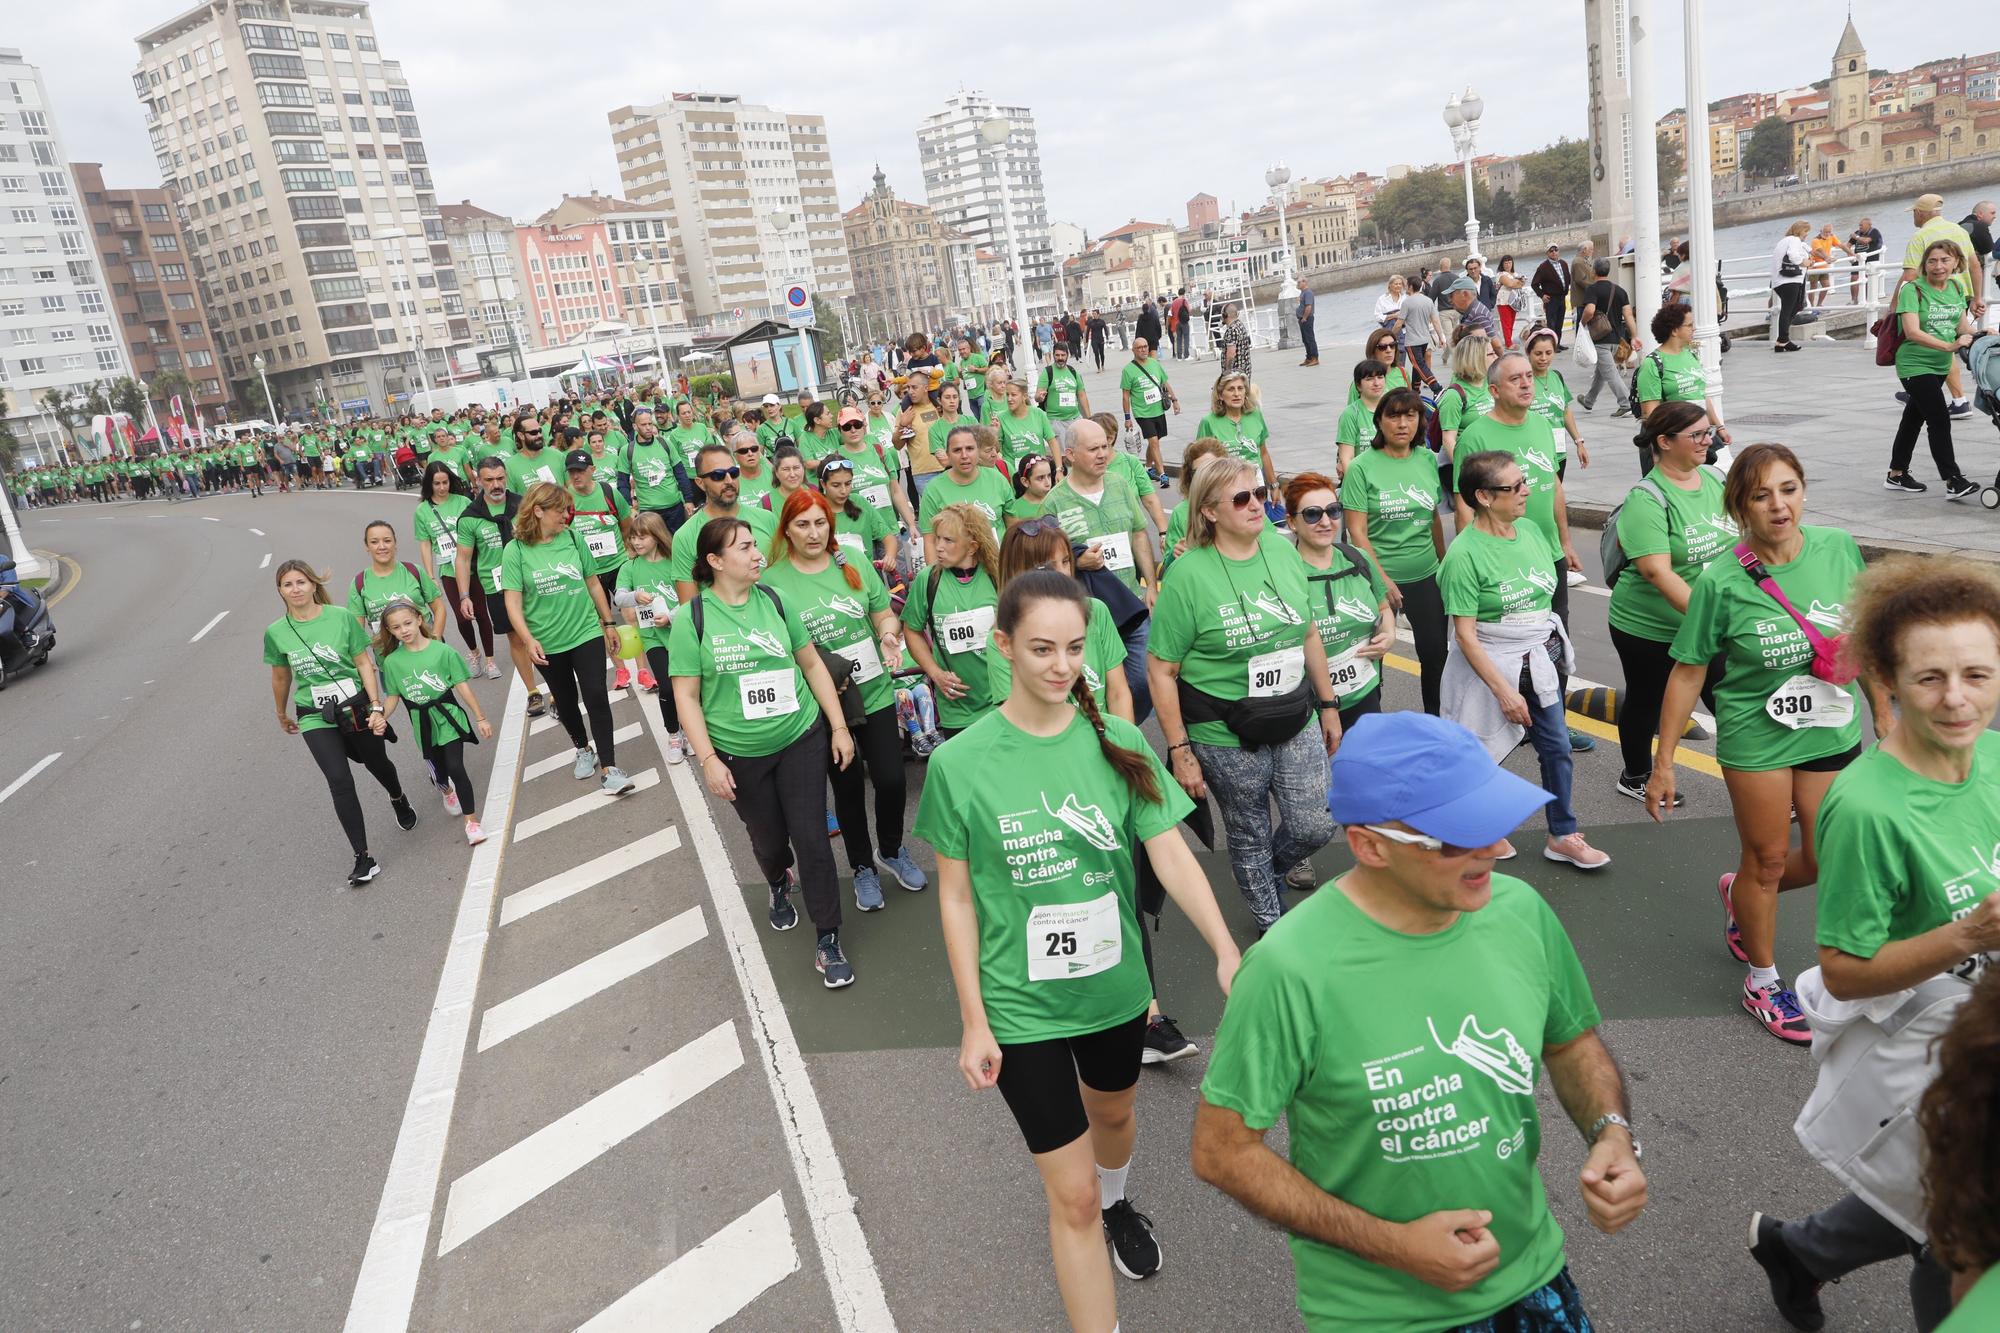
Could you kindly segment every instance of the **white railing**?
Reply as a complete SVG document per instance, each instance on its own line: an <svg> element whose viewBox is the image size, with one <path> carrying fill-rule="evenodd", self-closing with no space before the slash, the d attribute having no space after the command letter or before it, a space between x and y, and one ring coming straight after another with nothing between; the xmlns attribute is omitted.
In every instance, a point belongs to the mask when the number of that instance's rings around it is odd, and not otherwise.
<svg viewBox="0 0 2000 1333"><path fill-rule="evenodd" d="M1863 327L1872 324L1886 308L1902 270L1878 254L1871 256L1845 255L1823 268L1804 268L1806 308L1818 310L1857 309L1864 312ZM1767 253L1723 259L1718 266L1721 281L1728 288L1731 307L1739 312L1745 308L1744 302L1762 298L1766 305L1770 337L1775 341L1778 307L1772 279L1773 257ZM1822 285L1813 281L1821 276L1827 281ZM1814 297L1823 292L1825 297L1815 303Z"/></svg>

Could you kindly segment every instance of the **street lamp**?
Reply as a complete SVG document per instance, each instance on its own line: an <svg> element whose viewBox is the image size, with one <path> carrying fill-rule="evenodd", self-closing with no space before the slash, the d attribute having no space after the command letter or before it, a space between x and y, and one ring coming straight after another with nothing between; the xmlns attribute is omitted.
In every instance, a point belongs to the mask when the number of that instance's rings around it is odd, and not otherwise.
<svg viewBox="0 0 2000 1333"><path fill-rule="evenodd" d="M652 283L654 268L655 250L649 246L642 250L635 246L635 257L642 254L643 258L635 258L634 270L645 296L645 302L655 344L656 362L655 377L663 379L668 372L658 320L657 302L654 297ZM663 258L660 271L664 283L666 268Z"/></svg>
<svg viewBox="0 0 2000 1333"><path fill-rule="evenodd" d="M994 116L980 122L979 135L987 147L992 149L1000 182L1004 229L1007 245L1007 260L1018 328L1017 347L1026 347L1025 359L1029 364L1016 369L1032 369L1038 355L1025 297L1022 270L1007 171L1006 148L1012 129L1010 120L1003 116Z"/></svg>
<svg viewBox="0 0 2000 1333"><path fill-rule="evenodd" d="M1299 293L1295 279L1293 251L1285 221L1284 209L1291 172L1285 164L1279 162L1266 170L1265 180L1275 199L1280 232L1283 276L1280 292L1279 347L1290 346L1289 330Z"/></svg>
<svg viewBox="0 0 2000 1333"><path fill-rule="evenodd" d="M253 354L252 365L259 377L266 399L266 408L273 418L273 425L279 424L277 420L281 415L272 396L265 373L267 362L261 353Z"/></svg>
<svg viewBox="0 0 2000 1333"><path fill-rule="evenodd" d="M1469 86L1463 94L1454 96L1444 105L1443 116L1451 135L1463 169L1467 216L1465 231L1469 256L1478 255L1479 224L1475 211L1472 169L1477 126L1484 109L1483 101Z"/></svg>
<svg viewBox="0 0 2000 1333"><path fill-rule="evenodd" d="M803 388L817 397L818 381L818 355L810 326L801 326L799 332L803 356ZM786 235L796 218L787 210L775 210L767 216L767 222L780 239L782 262L788 269L791 262L788 250L784 245ZM780 277L786 287L793 281L805 281L787 274ZM809 282L806 290L811 291Z"/></svg>

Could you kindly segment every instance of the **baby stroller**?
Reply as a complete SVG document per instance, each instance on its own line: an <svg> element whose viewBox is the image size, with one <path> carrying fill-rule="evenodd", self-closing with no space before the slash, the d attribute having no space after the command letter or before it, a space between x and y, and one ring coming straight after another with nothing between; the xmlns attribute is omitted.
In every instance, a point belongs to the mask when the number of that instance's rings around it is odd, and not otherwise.
<svg viewBox="0 0 2000 1333"><path fill-rule="evenodd" d="M403 443L394 451L393 458L397 474L397 490L403 490L420 485L422 472L413 449L408 443Z"/></svg>
<svg viewBox="0 0 2000 1333"><path fill-rule="evenodd" d="M2000 334L1982 334L1962 353L1974 387L1972 398L1973 405L2000 429ZM1980 502L1986 510L2000 510L2000 474L1980 492Z"/></svg>

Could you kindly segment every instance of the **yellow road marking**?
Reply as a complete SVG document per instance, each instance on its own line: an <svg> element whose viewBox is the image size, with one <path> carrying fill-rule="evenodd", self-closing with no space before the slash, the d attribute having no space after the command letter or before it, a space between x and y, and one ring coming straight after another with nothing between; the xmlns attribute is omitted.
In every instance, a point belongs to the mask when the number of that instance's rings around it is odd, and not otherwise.
<svg viewBox="0 0 2000 1333"><path fill-rule="evenodd" d="M68 596L82 578L82 568L79 563L71 557L59 555L49 551L37 549L35 553L52 562L57 562L67 567L70 572L70 577L64 584L60 591L46 599L46 605L52 608Z"/></svg>

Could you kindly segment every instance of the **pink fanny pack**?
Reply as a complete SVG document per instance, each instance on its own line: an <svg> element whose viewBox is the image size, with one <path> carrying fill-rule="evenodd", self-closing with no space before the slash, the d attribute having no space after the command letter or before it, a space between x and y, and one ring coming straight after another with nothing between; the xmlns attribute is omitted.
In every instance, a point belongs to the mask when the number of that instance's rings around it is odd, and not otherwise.
<svg viewBox="0 0 2000 1333"><path fill-rule="evenodd" d="M1827 637L1794 607L1773 577L1746 543L1738 543L1733 550L1739 564L1753 581L1788 613L1812 647L1813 658L1810 670L1813 676L1834 685L1846 685L1858 678L1858 670L1844 659L1842 652L1845 635Z"/></svg>

